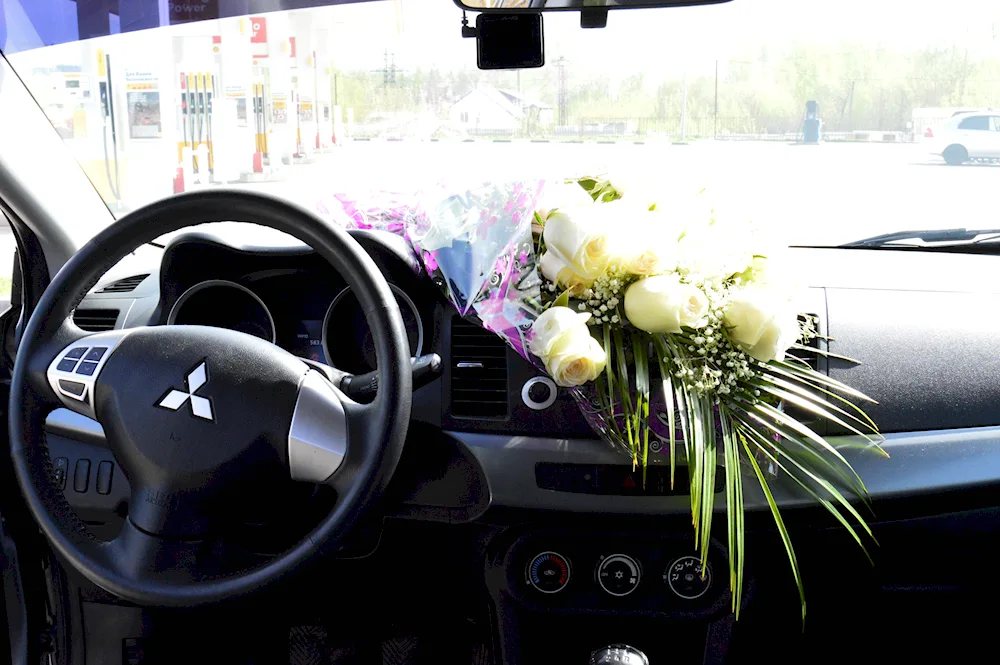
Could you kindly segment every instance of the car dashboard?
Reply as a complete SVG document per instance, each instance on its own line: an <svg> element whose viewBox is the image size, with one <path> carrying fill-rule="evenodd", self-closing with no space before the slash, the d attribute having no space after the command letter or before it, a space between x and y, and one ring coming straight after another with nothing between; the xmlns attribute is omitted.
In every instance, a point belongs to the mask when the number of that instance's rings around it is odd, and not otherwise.
<svg viewBox="0 0 1000 665"><path fill-rule="evenodd" d="M967 447L997 436L1000 358L989 352L1000 340L993 317L981 315L1000 305L1000 293L990 286L994 257L910 252L805 248L791 251L807 273L802 308L818 319L821 333L832 338L828 349L859 363L814 358L816 368L874 397L879 402L868 410L886 437L885 448L907 464L891 463L876 455L847 451L875 498L936 491L994 480L985 467L963 463L967 456L954 455L947 472L920 477L914 469L934 468L953 446ZM413 356L435 352L443 358L441 378L415 391L412 422L451 440L482 467L491 505L536 509L657 514L680 514L688 509L686 493L659 483L637 484L621 454L594 437L570 396L490 333L458 316L401 237L382 232L352 231L389 282L401 310ZM372 371L375 361L369 330L355 299L336 270L308 248L281 234L247 237L223 225L205 225L173 237L164 249L144 258L144 273L125 261L87 296L73 315L80 326L94 331L145 325L195 324L227 327L267 339L295 355L354 374ZM53 434L100 437L99 425L59 411L48 421ZM654 441L651 458L654 465L669 464L669 447ZM798 494L777 484L783 504L799 505ZM747 507L764 508L764 497L749 493ZM831 429L818 432L838 442L845 433ZM983 279L968 278L970 270L982 273Z"/></svg>
<svg viewBox="0 0 1000 665"><path fill-rule="evenodd" d="M401 238L382 232L352 231L391 285L404 318L412 356L434 353L442 358L440 377L415 390L407 447L381 509L385 517L452 525L481 523L485 515L515 525L496 540L486 563L486 581L495 602L520 606L523 616L552 609L681 618L718 617L726 611L728 593L720 583L708 591L667 589L671 571L690 566L689 501L681 470L675 483L669 481L670 445L654 440L645 481L622 454L593 435L572 398L491 333L459 317ZM833 428L818 431L845 452L867 485L876 507L894 502L994 486L1000 478L1000 374L1000 325L991 313L1000 309L1000 288L992 286L995 257L911 252L803 248L792 251L806 277L802 311L818 318L823 348L861 363L818 357L814 367L878 400L868 411L884 433L888 458L845 445L856 442ZM147 248L109 273L78 307L73 318L87 330L178 324L216 325L260 336L303 358L353 373L369 372L375 361L366 323L337 271L312 251L282 236L248 242L246 236L205 225L172 238L163 249ZM69 503L95 532L112 537L127 510L128 487L106 446L100 424L62 409L49 415L49 450ZM531 524L559 514L563 525L582 519L669 520L670 529L616 532L611 549L588 530L536 528ZM776 477L770 483L782 508L814 508L801 492ZM600 573L613 563L635 580L635 588L607 590ZM767 515L767 500L753 482L746 482L744 504L748 512ZM578 575L569 592L561 593L531 571L549 570L567 581L574 566ZM723 544L713 541L710 557L718 581L726 567ZM725 506L720 480L717 511Z"/></svg>

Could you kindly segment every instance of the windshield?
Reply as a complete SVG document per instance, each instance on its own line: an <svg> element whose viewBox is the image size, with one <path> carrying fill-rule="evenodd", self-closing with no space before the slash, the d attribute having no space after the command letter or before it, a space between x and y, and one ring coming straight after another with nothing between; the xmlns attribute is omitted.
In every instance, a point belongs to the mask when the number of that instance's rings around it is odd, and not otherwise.
<svg viewBox="0 0 1000 665"><path fill-rule="evenodd" d="M128 30L173 21L174 3L135 2L150 11L132 16L123 4L34 0L0 2L0 46L115 216L172 193L228 184L276 194L313 209L336 192L379 189L413 193L431 182L461 178L568 177L606 172L652 178L666 191L709 188L747 218L780 234L788 244L834 245L899 230L996 227L996 193L1000 188L1000 105L1000 5L986 0L962 0L929 8L901 0L875 3L851 0L821 5L793 0L738 0L718 6L612 12L606 29L581 30L577 13L545 14L546 66L536 70L485 72L475 69L475 42L461 37L461 11L448 0L370 2Z"/></svg>

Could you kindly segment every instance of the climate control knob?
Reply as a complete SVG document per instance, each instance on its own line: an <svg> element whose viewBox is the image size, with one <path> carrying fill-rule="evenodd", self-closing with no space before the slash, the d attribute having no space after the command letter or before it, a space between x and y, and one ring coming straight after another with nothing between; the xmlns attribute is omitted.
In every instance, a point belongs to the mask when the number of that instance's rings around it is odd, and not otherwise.
<svg viewBox="0 0 1000 665"><path fill-rule="evenodd" d="M638 562L630 556L623 554L612 554L601 561L598 565L596 573L598 583L604 591L613 596L620 597L627 596L637 589L641 580L641 568Z"/></svg>
<svg viewBox="0 0 1000 665"><path fill-rule="evenodd" d="M554 594L564 589L570 580L571 572L569 561L557 552L548 551L537 554L529 563L526 570L526 576L528 584L541 593Z"/></svg>
<svg viewBox="0 0 1000 665"><path fill-rule="evenodd" d="M712 584L712 570L709 564L704 569L704 576L701 560L698 556L684 556L672 562L663 573L663 579L676 596L686 600L693 600L701 597L709 590Z"/></svg>

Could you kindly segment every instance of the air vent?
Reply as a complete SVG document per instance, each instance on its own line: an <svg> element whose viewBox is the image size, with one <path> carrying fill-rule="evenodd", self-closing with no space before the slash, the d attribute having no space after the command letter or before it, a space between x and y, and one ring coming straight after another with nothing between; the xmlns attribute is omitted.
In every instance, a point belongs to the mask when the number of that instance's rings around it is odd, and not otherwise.
<svg viewBox="0 0 1000 665"><path fill-rule="evenodd" d="M452 321L451 336L451 415L458 417L481 418L505 418L508 414L507 345L501 338L475 324L456 317Z"/></svg>
<svg viewBox="0 0 1000 665"><path fill-rule="evenodd" d="M82 329L89 332L98 332L112 330L114 329L120 311L116 309L79 309L74 312L73 319L74 323Z"/></svg>
<svg viewBox="0 0 1000 665"><path fill-rule="evenodd" d="M99 290L98 293L126 293L135 290L140 283L150 275L148 274L142 274L129 277L118 280Z"/></svg>

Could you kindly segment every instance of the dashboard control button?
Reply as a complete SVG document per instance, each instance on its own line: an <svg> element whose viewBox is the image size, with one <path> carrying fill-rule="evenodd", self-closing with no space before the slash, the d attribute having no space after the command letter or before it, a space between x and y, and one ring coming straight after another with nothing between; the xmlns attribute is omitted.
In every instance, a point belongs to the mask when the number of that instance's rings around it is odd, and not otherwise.
<svg viewBox="0 0 1000 665"><path fill-rule="evenodd" d="M109 347L93 347L87 355L84 360L97 362L102 358L107 351Z"/></svg>
<svg viewBox="0 0 1000 665"><path fill-rule="evenodd" d="M702 578L702 566L700 558L695 556L684 556L672 562L663 573L663 580L677 597L687 600L694 600L704 595L710 588L712 584L712 572L711 565L707 565Z"/></svg>
<svg viewBox="0 0 1000 665"><path fill-rule="evenodd" d="M98 363L94 362L82 361L80 365L75 374L86 376L91 376L95 373Z"/></svg>
<svg viewBox="0 0 1000 665"><path fill-rule="evenodd" d="M114 466L111 461L101 461L98 468L95 487L98 494L106 495L110 493Z"/></svg>
<svg viewBox="0 0 1000 665"><path fill-rule="evenodd" d="M82 358L87 351L88 347L75 347L65 354L64 358L69 359L78 359Z"/></svg>
<svg viewBox="0 0 1000 665"><path fill-rule="evenodd" d="M566 558L555 552L548 551L536 555L527 566L526 574L528 583L541 593L552 594L563 590L569 582L571 574L570 564Z"/></svg>
<svg viewBox="0 0 1000 665"><path fill-rule="evenodd" d="M58 486L60 490L65 490L68 471L68 459L65 457L58 457L53 462L55 483Z"/></svg>
<svg viewBox="0 0 1000 665"><path fill-rule="evenodd" d="M57 370L65 372L73 372L76 366L77 360L67 358L60 361L57 365Z"/></svg>
<svg viewBox="0 0 1000 665"><path fill-rule="evenodd" d="M597 580L602 589L612 596L621 597L629 595L637 589L641 580L641 569L639 563L630 556L623 554L614 554L607 557L600 562L597 569Z"/></svg>
<svg viewBox="0 0 1000 665"><path fill-rule="evenodd" d="M555 401L558 394L558 389L555 383L550 378L542 376L537 376L530 379L524 383L521 392L521 396L522 400L527 407L534 410L543 410L549 408Z"/></svg>
<svg viewBox="0 0 1000 665"><path fill-rule="evenodd" d="M76 462L74 473L74 490L79 493L83 493L87 492L89 485L89 480L91 464L90 460L86 459L81 459Z"/></svg>

